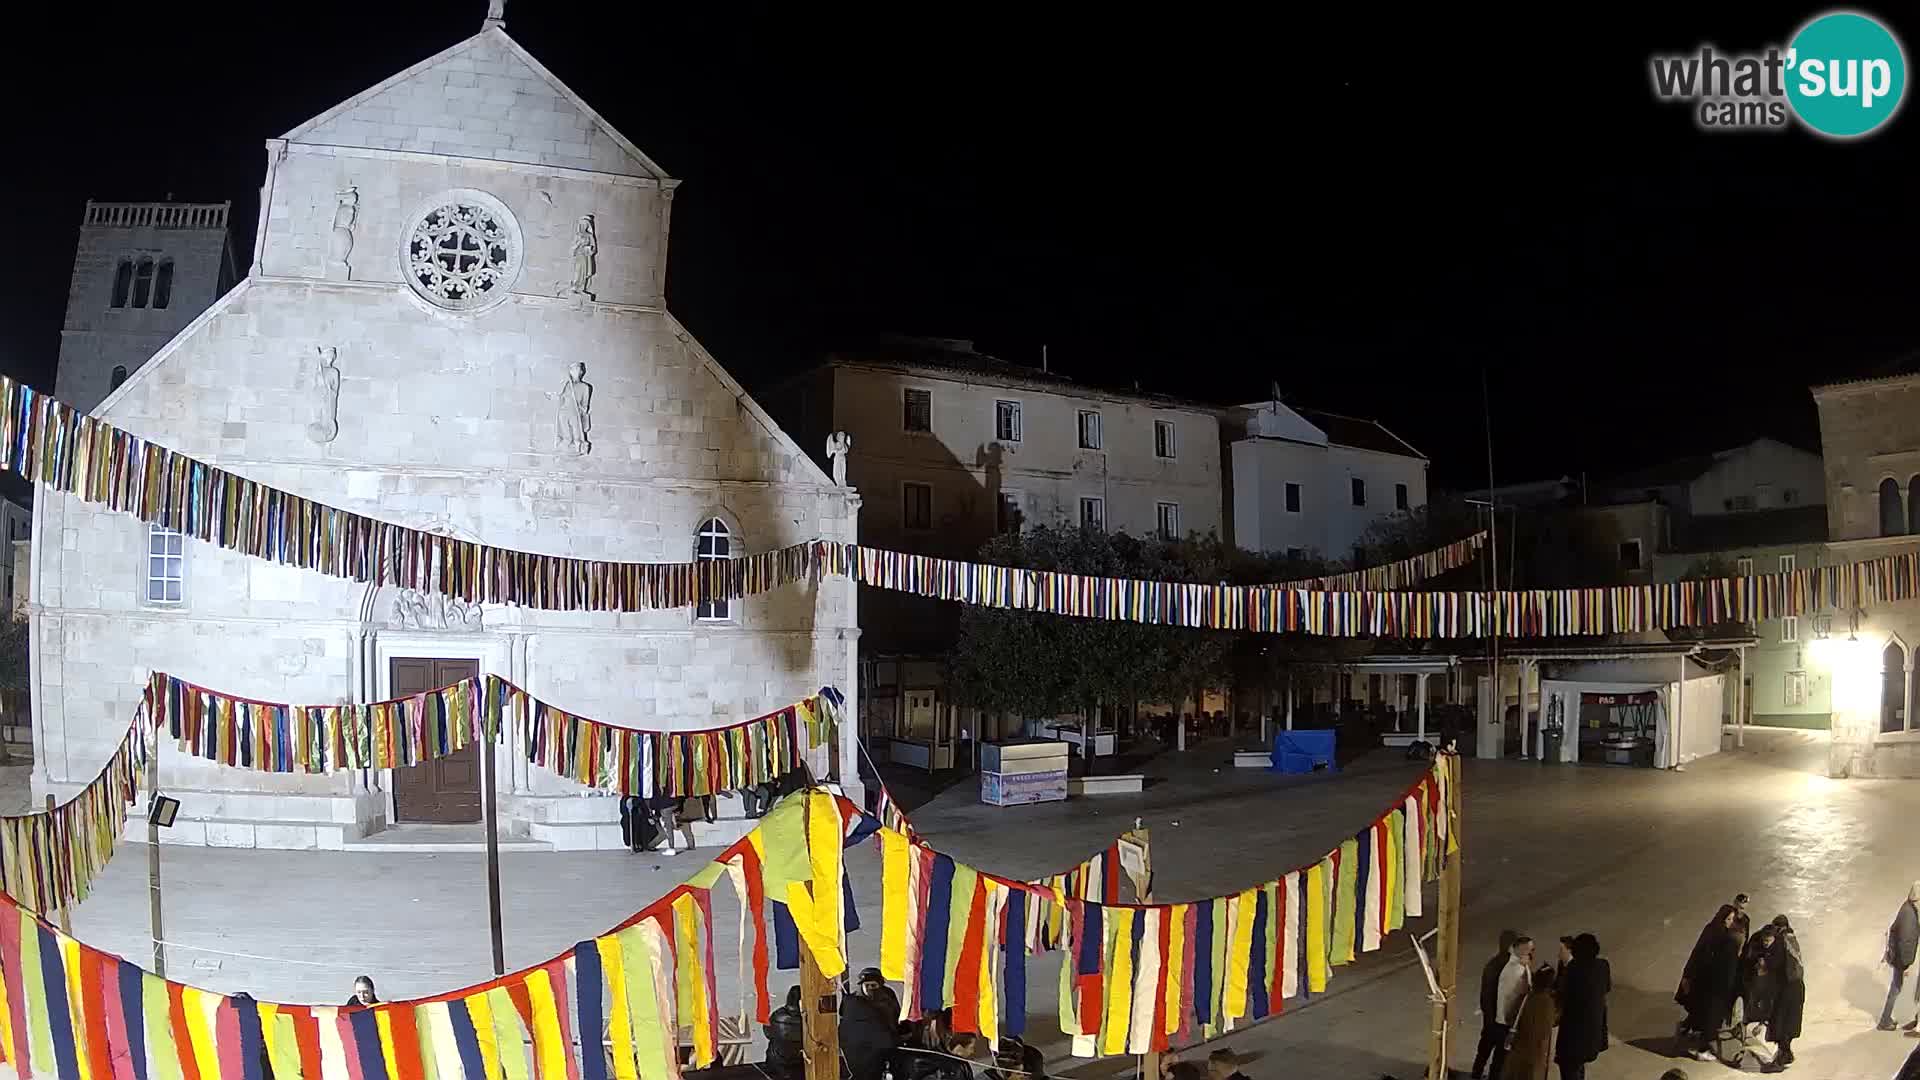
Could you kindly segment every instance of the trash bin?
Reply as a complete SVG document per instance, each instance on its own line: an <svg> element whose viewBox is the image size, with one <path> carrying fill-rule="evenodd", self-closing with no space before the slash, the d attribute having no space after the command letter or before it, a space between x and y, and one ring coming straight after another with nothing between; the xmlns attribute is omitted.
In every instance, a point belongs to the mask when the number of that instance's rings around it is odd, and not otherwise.
<svg viewBox="0 0 1920 1080"><path fill-rule="evenodd" d="M1561 761L1563 733L1559 730L1550 729L1544 733L1543 744L1544 761L1551 763L1557 763Z"/></svg>

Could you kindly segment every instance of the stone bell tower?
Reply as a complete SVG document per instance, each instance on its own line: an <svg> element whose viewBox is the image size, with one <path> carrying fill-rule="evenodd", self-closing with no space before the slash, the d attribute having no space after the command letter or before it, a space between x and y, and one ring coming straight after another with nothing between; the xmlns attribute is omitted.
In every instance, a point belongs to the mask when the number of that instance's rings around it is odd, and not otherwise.
<svg viewBox="0 0 1920 1080"><path fill-rule="evenodd" d="M81 227L58 359L55 396L87 413L238 281L228 227L230 204L88 202Z"/></svg>

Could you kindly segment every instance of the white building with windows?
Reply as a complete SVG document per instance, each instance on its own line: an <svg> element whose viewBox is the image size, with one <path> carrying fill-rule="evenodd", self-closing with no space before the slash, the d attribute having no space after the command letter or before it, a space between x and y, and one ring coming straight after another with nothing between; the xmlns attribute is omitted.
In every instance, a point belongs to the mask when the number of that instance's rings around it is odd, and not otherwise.
<svg viewBox="0 0 1920 1080"><path fill-rule="evenodd" d="M279 488L380 518L522 550L631 562L726 558L812 539L854 540L857 499L787 436L663 306L674 181L489 19L477 34L271 139L251 273L147 356L127 353L128 376L94 410L120 427ZM239 556L40 490L31 564L36 791L66 794L95 774L128 725L149 669L255 699L298 702L386 699L490 671L569 711L628 726L705 728L770 712L830 684L853 689L857 635L853 586L840 578L695 610L568 614L466 604L390 588L376 589ZM184 804L169 840L222 846L341 847L384 827L478 819L479 748L415 769L313 778L229 770L167 749L160 782ZM502 818L510 835L563 847L617 846L616 804L501 753L497 761ZM147 241L132 241L76 268L75 297L120 296L120 253L132 259L125 295L154 308L163 250L143 294ZM168 312L183 304L187 273L177 255ZM840 756L852 761L853 723Z"/></svg>
<svg viewBox="0 0 1920 1080"><path fill-rule="evenodd" d="M910 552L970 559L994 535L1034 525L1082 525L1141 536L1221 533L1223 492L1218 409L1173 398L1085 386L1057 373L984 355L965 340L901 338L861 352L843 353L780 386L770 396L787 427L810 449L836 430L851 434L847 481L861 492L860 532L863 542ZM895 760L947 768L963 731L976 742L1012 734L1016 719L978 716L956 707L947 694L943 656L952 643L957 623L957 606L868 588L860 596L870 733L891 737Z"/></svg>
<svg viewBox="0 0 1920 1080"><path fill-rule="evenodd" d="M1268 553L1316 554L1334 560L1347 559L1367 529L1383 518L1426 505L1428 459L1377 421L1295 407L1280 401L1277 387L1272 400L1241 406L1229 433L1232 539L1243 550Z"/></svg>

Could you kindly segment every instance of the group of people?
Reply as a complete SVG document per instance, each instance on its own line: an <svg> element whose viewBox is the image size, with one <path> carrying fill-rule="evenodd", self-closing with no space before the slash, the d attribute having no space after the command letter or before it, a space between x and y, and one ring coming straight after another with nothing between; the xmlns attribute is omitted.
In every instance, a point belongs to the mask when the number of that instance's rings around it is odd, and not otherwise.
<svg viewBox="0 0 1920 1080"><path fill-rule="evenodd" d="M690 824L702 819L709 823L716 821L716 795L700 796L623 796L620 801L619 811L623 842L631 852L671 856L696 847ZM745 819L763 818L778 799L811 785L811 774L801 765L768 782L719 793L721 798L741 798ZM685 840L684 848L676 846L676 834Z"/></svg>
<svg viewBox="0 0 1920 1080"><path fill-rule="evenodd" d="M1482 1029L1471 1072L1475 1080L1547 1080L1551 1066L1557 1063L1561 1080L1583 1080L1586 1067L1605 1050L1608 1042L1607 997L1612 988L1610 967L1595 936L1589 933L1560 937L1557 964L1536 963L1536 946L1532 938L1510 930L1502 932L1499 952L1484 966L1480 989Z"/></svg>
<svg viewBox="0 0 1920 1080"><path fill-rule="evenodd" d="M1801 1033L1806 997L1805 966L1800 944L1788 916L1782 913L1753 933L1747 909L1748 897L1744 892L1720 907L1701 932L1684 969L1674 1000L1687 1010L1680 1027L1681 1039L1692 1044L1690 1055L1705 1062L1728 1056L1736 1063L1750 1033L1760 1026L1776 1048L1768 1069L1783 1070L1795 1061L1792 1043ZM1724 1034L1736 1044L1734 1054L1722 1055L1715 1050ZM1896 972L1893 992L1898 993L1901 976ZM1890 1018L1883 1017L1883 1026L1891 1028Z"/></svg>
<svg viewBox="0 0 1920 1080"><path fill-rule="evenodd" d="M987 1080L1046 1080L1043 1055L1014 1036L1003 1036L989 1064L977 1060L981 1041L975 1034L953 1030L950 1011L943 1011L916 1022L902 1019L899 997L886 983L878 969L869 967L840 995L838 1039L845 1077L861 1080L974 1080L974 1065L984 1065ZM765 1071L779 1080L790 1080L804 1075L804 1022L801 989L791 986L783 1006L773 1011L763 1029L768 1042Z"/></svg>

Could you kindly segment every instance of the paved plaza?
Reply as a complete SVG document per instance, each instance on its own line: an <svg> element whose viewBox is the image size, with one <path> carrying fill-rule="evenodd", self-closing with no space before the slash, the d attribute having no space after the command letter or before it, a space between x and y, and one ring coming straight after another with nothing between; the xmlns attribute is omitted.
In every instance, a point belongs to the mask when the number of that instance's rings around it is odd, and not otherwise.
<svg viewBox="0 0 1920 1080"><path fill-rule="evenodd" d="M1472 1013L1473 984L1500 928L1510 926L1549 942L1561 933L1595 932L1613 966L1612 1047L1588 1073L1597 1080L1651 1080L1678 1063L1695 1079L1728 1075L1720 1066L1672 1060L1673 985L1702 922L1737 891L1751 892L1756 923L1787 911L1799 930L1808 965L1807 1029L1792 1073L1810 1077L1888 1077L1915 1042L1871 1029L1885 989L1877 963L1887 922L1920 867L1910 823L1920 817L1920 783L1828 780L1814 772L1822 751L1809 735L1753 733L1747 746L1676 773L1503 762L1468 763L1463 989L1468 1000L1455 1065L1464 1070L1478 1022ZM480 855L298 852L164 848L169 974L215 989L293 1001L344 1002L354 974L372 972L389 998L439 991L489 976L485 869ZM992 871L1025 878L1056 870L1105 845L1137 815L1152 829L1158 900L1224 893L1311 859L1370 819L1420 768L1383 752L1335 776L1284 778L1225 766L1225 747L1156 758L1147 792L1004 810L981 805L963 784L915 811L914 822L939 848ZM1250 1076L1353 1080L1420 1076L1427 1018L1424 981L1403 933L1354 965L1336 970L1328 995L1222 1040L1248 1059ZM544 959L612 925L695 870L700 857L655 858L618 853L509 853L502 858L508 967ZM145 848L125 846L73 919L78 937L135 959L148 958ZM1054 959L1032 963L1029 1030L1060 1074L1103 1078L1129 1070L1132 1060L1072 1061L1052 1015ZM878 861L866 844L849 856L857 894L869 927L878 925ZM731 928L737 910L724 883L714 889L717 927ZM722 949L721 997L736 1000L734 965ZM854 935L853 964L873 962L872 933Z"/></svg>

